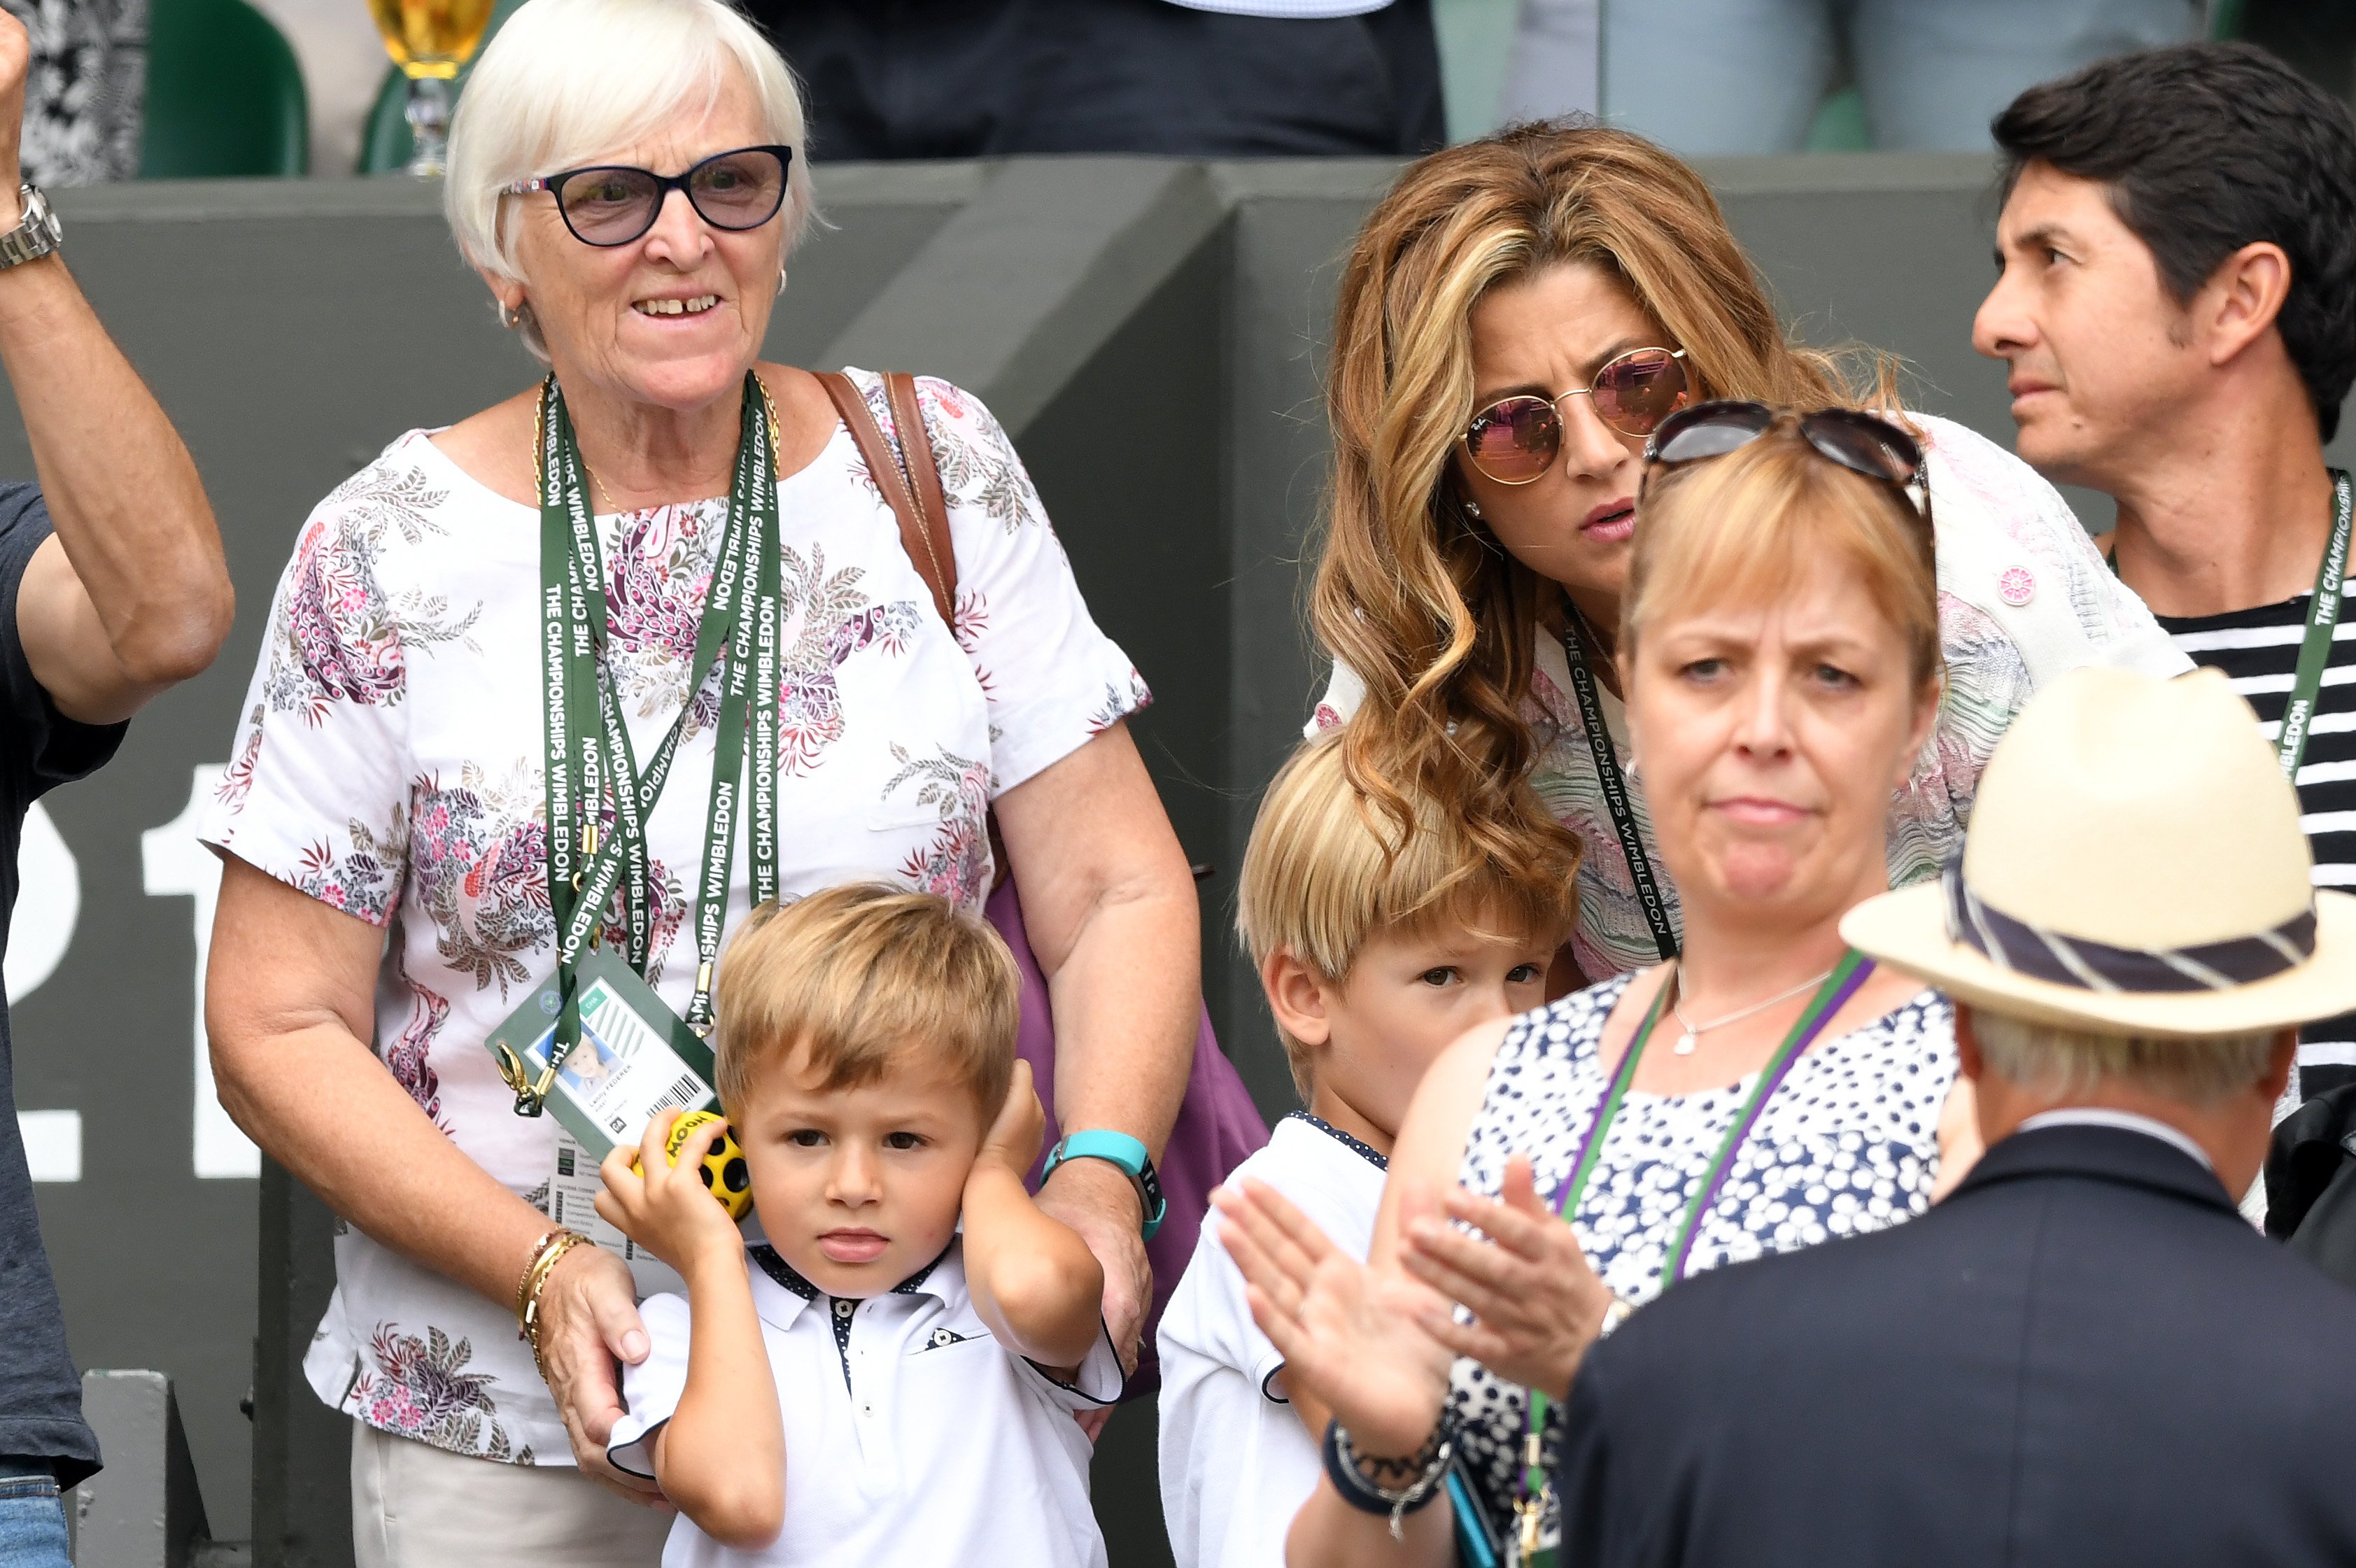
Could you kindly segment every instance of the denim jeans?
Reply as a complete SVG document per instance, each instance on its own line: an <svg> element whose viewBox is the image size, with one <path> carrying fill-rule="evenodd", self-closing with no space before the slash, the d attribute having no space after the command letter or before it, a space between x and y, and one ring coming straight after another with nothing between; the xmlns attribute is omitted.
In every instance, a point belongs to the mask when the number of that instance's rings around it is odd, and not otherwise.
<svg viewBox="0 0 2356 1568"><path fill-rule="evenodd" d="M0 1568L71 1568L65 1515L54 1474L46 1462L0 1458Z"/></svg>

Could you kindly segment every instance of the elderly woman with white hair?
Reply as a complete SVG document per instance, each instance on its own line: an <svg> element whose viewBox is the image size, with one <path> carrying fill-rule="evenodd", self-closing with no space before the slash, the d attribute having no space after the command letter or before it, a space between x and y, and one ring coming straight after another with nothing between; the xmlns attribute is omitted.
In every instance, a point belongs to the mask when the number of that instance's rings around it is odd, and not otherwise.
<svg viewBox="0 0 2356 1568"><path fill-rule="evenodd" d="M230 768L201 835L225 860L206 1006L220 1094L243 1128L338 1212L337 1292L305 1362L315 1391L354 1420L355 1543L360 1563L653 1563L668 1521L602 1452L619 1406L616 1365L647 1354L630 1264L606 1247L571 1244L551 1224L571 1183L594 1181L550 1116L526 1117L484 1041L556 976L625 960L691 1025L708 1017L709 963L749 903L861 879L896 878L978 909L991 886L993 815L1055 1006L1059 1121L1106 1147L1158 1151L1182 1099L1198 1015L1198 915L1187 866L1123 721L1148 699L1130 663L1092 622L1028 477L998 423L966 392L926 379L896 410L881 377L853 370L840 406L819 376L756 357L813 197L794 81L774 48L721 0L530 0L482 56L453 127L445 205L460 247L548 379L448 428L405 433L314 510L280 586ZM1148 1296L1140 1186L1119 1158L1075 1158L1055 1168L1042 1197L1103 1259L1115 1342L1133 1347ZM884 497L902 475L872 472L842 416L863 406L872 453L922 428L943 484L956 625L937 613L943 584L911 557Z"/></svg>

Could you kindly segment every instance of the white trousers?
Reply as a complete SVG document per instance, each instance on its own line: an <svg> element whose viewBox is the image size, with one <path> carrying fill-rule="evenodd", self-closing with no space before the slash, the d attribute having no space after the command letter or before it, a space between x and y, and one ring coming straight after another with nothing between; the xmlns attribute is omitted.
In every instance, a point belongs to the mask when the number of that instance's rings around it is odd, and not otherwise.
<svg viewBox="0 0 2356 1568"><path fill-rule="evenodd" d="M574 1467L518 1466L464 1456L354 1423L351 1480L355 1558L358 1568L657 1568L673 1516L629 1503L584 1477Z"/></svg>

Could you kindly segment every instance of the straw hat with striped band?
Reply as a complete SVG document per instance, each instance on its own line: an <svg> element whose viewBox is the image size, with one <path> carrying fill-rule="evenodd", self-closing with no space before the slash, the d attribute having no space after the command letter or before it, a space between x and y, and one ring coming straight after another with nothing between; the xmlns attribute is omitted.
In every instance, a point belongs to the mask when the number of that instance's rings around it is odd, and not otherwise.
<svg viewBox="0 0 2356 1568"><path fill-rule="evenodd" d="M1842 936L1860 951L1926 979L1963 1003L2025 1019L2112 1035L2200 1037L2285 1028L2356 1009L2356 897L2315 890L2298 804L2249 707L2213 669L2163 682L2118 670L2083 667L2055 680L2028 704L1995 751L1981 781L1965 848L1939 880L1869 899L1843 920Z"/></svg>

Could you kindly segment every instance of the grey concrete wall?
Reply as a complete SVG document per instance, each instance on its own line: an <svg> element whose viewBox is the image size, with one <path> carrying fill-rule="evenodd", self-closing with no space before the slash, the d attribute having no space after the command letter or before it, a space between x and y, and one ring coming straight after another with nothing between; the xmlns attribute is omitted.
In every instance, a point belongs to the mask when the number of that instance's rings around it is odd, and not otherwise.
<svg viewBox="0 0 2356 1568"><path fill-rule="evenodd" d="M197 886L182 856L193 770L222 763L273 582L309 506L407 427L447 421L528 384L535 373L454 254L427 190L396 181L130 187L61 194L71 266L187 437L220 513L242 605L237 631L215 671L154 705L109 771L53 797L48 810L78 869L80 906L55 971L16 1003L17 1089L23 1110L80 1113L82 1176L37 1191L81 1364L154 1367L174 1376L216 1534L262 1527L262 1563L337 1561L343 1433L291 1375L326 1289L323 1211L290 1183L197 1170L238 1168L234 1139L201 1141L195 1005ZM1339 259L1392 167L1337 161L1192 166L1118 158L821 170L830 229L797 257L768 348L787 361L921 369L956 379L994 407L1025 454L1098 618L1133 654L1160 699L1137 732L1189 854L1205 864L1205 989L1228 1050L1271 1115L1290 1093L1248 970L1232 957L1233 881L1258 796L1308 713L1319 677L1298 618L1302 561L1324 483L1320 378ZM1918 404L2008 441L2001 369L1971 354L1968 320L1990 276L1987 163L1975 157L1864 156L1724 163L1706 169L1803 336L1819 343L1867 339L1909 360ZM1119 1563L1156 1561L1150 1418L1140 1411L1117 1421L1098 1464L1101 1504ZM54 934L68 919L57 879L27 882L18 923ZM12 404L0 408L0 475L30 470ZM251 1385L266 1418L258 1436L238 1407Z"/></svg>

